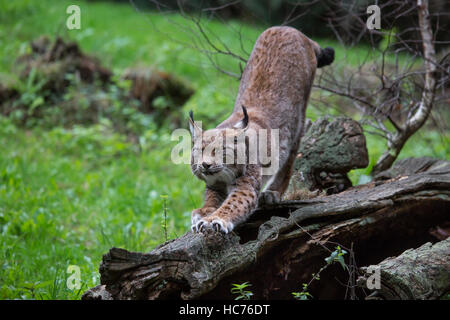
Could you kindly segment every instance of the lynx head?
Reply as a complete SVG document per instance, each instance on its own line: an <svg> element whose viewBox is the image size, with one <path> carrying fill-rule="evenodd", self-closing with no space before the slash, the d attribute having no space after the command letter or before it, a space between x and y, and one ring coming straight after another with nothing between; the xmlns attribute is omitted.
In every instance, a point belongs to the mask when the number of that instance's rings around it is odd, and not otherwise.
<svg viewBox="0 0 450 320"><path fill-rule="evenodd" d="M201 127L194 121L192 111L190 111L189 125L192 137L191 167L192 173L200 179L205 181L208 186L229 185L235 183L235 179L245 173L246 164L247 160L248 144L245 133L248 127L249 120L246 108L242 107L244 115L243 119L236 124L231 128L218 129L218 128L203 131Z"/></svg>

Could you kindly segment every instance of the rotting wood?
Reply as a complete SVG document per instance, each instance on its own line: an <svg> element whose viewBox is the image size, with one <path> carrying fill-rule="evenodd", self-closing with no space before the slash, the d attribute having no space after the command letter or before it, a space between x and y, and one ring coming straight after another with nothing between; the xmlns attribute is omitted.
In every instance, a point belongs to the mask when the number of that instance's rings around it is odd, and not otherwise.
<svg viewBox="0 0 450 320"><path fill-rule="evenodd" d="M392 300L396 299L409 300L420 300L439 299L445 294L450 292L450 238L433 244L429 242L416 249L408 249L397 257L391 257L384 260L378 264L360 268L364 274L357 281L364 286L377 271L379 276L379 288L371 288L375 291L366 299L385 299ZM372 281L377 281L374 277Z"/></svg>
<svg viewBox="0 0 450 320"><path fill-rule="evenodd" d="M335 243L348 247L354 244L354 255L359 266L375 264L390 256L399 255L408 248L417 247L426 242L436 240L428 231L432 228L447 223L450 204L450 161L428 159L429 163L422 171L409 175L405 172L401 175L382 181L376 181L349 189L342 193L301 201L286 201L277 205L260 208L254 213L248 222L239 227L232 233L224 236L220 234L194 234L189 232L179 238L167 242L147 253L130 252L124 249L112 248L103 258L100 268L101 284L85 293L82 299L231 299L230 284L251 281L254 298L285 299L292 297L291 292L309 279L312 272L317 272L328 254L323 246ZM346 288L335 280L345 283L345 275L338 269L330 268L329 274L324 274L312 290L314 296L323 299L344 297ZM359 290L358 296L363 297L368 292ZM411 159L410 163L416 163L418 159Z"/></svg>

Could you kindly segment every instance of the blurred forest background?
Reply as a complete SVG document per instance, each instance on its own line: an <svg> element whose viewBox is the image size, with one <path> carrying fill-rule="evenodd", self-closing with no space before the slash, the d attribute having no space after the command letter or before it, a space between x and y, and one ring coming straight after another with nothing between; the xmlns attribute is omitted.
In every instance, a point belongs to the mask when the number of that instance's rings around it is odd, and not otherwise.
<svg viewBox="0 0 450 320"><path fill-rule="evenodd" d="M283 24L296 27L324 47L332 46L337 54L331 72L341 80L359 74L358 83L370 87L375 80L358 72L377 68L377 61L387 68L408 63L412 69L421 66L421 57L412 53L420 42L420 35L409 30L412 18L407 15L391 23L388 16L382 22L388 32L369 35L353 24L357 16L338 14L341 9L326 1L183 1L136 0L132 1L0 0L0 299L78 299L84 290L99 284L98 267L102 256L110 247L122 247L132 251L148 251L167 239L174 238L189 230L191 210L201 206L204 184L192 176L188 165L176 165L170 161L171 148L179 142L170 140L172 131L177 128L187 128L187 113L191 108L207 129L213 127L230 115L237 92L240 73L257 37L266 27ZM370 160L369 167L349 173L353 184L369 182L372 168L386 149L386 137L374 130L363 109L355 107L347 97L320 88L323 69L319 71L306 116L313 121L324 115L347 115L364 123ZM440 95L426 124L409 139L399 154L399 158L426 156L449 160L449 107L448 82L440 81L438 88ZM446 19L433 22L439 31L435 33L437 56L447 58L450 35L450 4L446 1L431 1L430 11L447 13ZM81 30L68 30L66 7L75 3L81 8ZM81 270L82 288L70 291L66 285L68 265L78 265ZM406 51L404 43L395 43L389 35L404 32L415 41ZM393 125L384 118L377 118L377 123L387 130ZM371 1L357 1L362 15ZM384 12L395 8L383 7Z"/></svg>

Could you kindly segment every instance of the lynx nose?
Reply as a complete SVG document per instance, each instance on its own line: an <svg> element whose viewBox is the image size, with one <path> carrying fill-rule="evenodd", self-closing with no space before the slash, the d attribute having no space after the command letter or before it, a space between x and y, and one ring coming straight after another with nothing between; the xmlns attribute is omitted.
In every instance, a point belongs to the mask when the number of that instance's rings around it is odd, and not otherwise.
<svg viewBox="0 0 450 320"><path fill-rule="evenodd" d="M204 169L210 169L208 168L212 165L211 164L206 162L202 162L202 165Z"/></svg>

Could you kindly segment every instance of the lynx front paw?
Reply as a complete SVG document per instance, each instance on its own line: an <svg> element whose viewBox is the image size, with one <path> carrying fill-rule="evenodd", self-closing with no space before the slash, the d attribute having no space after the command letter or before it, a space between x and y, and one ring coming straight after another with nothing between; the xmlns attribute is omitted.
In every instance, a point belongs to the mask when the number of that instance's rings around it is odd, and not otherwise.
<svg viewBox="0 0 450 320"><path fill-rule="evenodd" d="M216 208L210 207L202 208L196 209L192 211L191 222L193 232L194 231L194 227L202 218L206 217L211 214L216 210Z"/></svg>
<svg viewBox="0 0 450 320"><path fill-rule="evenodd" d="M221 232L225 234L226 234L232 231L234 227L233 223L224 220L218 217L205 217L207 218L202 218L198 220L195 224L193 223L192 227L192 231L195 232L200 232L202 233L207 232L211 230L217 232Z"/></svg>

